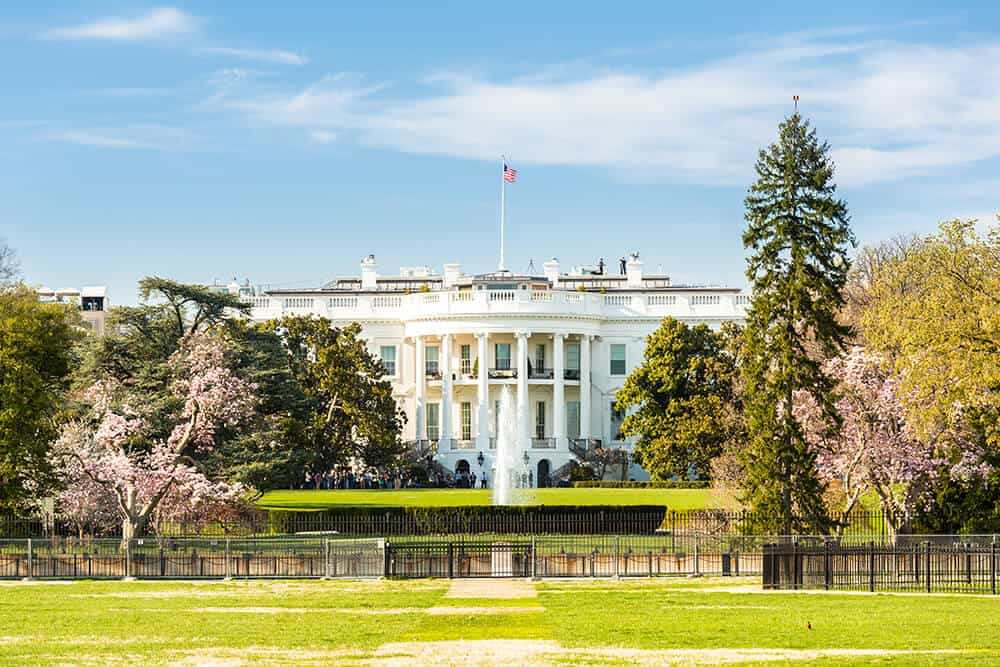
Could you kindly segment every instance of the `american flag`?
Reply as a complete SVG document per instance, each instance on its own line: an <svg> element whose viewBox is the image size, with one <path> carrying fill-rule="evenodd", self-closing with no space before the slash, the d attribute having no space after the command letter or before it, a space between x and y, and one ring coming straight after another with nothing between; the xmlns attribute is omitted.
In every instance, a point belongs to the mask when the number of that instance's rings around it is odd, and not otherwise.
<svg viewBox="0 0 1000 667"><path fill-rule="evenodd" d="M506 164L504 164L503 178L506 182L511 183L516 181L517 170L511 168Z"/></svg>

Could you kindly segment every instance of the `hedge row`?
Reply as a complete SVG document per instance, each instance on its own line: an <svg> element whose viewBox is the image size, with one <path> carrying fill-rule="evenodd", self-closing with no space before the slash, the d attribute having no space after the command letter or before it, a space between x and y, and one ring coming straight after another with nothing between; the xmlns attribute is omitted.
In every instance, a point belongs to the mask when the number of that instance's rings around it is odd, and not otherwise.
<svg viewBox="0 0 1000 667"><path fill-rule="evenodd" d="M387 507L368 507L348 506L310 512L272 510L268 512L269 532L276 534L329 531L357 535L424 535L470 533L510 533L619 534L652 533L660 526L666 513L666 507L659 505L637 506L557 506L536 505L528 506Z"/></svg>
<svg viewBox="0 0 1000 667"><path fill-rule="evenodd" d="M692 489L709 488L711 483L707 480L660 480L658 481L579 481L573 482L573 487L578 488L651 488L674 489Z"/></svg>

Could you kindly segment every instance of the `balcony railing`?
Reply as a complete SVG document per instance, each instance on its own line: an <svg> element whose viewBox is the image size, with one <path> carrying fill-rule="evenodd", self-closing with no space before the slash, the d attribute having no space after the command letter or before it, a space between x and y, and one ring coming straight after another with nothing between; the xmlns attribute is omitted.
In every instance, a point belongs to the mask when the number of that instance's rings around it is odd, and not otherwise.
<svg viewBox="0 0 1000 667"><path fill-rule="evenodd" d="M564 372L564 378L568 380L580 380L580 369L566 369Z"/></svg>
<svg viewBox="0 0 1000 667"><path fill-rule="evenodd" d="M541 438L535 437L531 439L532 449L555 449L556 444L555 438Z"/></svg>
<svg viewBox="0 0 1000 667"><path fill-rule="evenodd" d="M702 291L689 289L675 292L638 294L620 293L599 294L578 292L561 289L546 291L523 290L441 291L411 294L340 294L322 298L305 295L300 296L284 295L247 297L246 301L253 308L253 318L261 320L279 317L285 312L296 313L307 312L340 320L368 317L393 319L418 315L485 312L514 313L557 313L597 315L680 316L694 315L723 318L744 317L750 296L706 288Z"/></svg>
<svg viewBox="0 0 1000 667"><path fill-rule="evenodd" d="M517 373L516 369L510 368L490 368L488 374L490 378L498 379L501 378L517 378Z"/></svg>
<svg viewBox="0 0 1000 667"><path fill-rule="evenodd" d="M475 449L475 441L471 439L452 439L451 442L451 450L471 450Z"/></svg>
<svg viewBox="0 0 1000 667"><path fill-rule="evenodd" d="M529 370L528 379L554 379L554 371L550 368L533 368Z"/></svg>

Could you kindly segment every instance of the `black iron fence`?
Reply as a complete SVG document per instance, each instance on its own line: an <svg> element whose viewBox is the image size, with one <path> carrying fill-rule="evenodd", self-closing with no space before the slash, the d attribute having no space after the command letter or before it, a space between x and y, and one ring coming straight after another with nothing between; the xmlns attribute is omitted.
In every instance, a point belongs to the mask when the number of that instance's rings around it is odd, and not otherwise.
<svg viewBox="0 0 1000 667"><path fill-rule="evenodd" d="M880 543L873 540L866 543L840 543L830 540L787 540L764 545L762 552L762 574L764 589L810 589L867 591L997 593L997 570L1000 553L996 535L984 536L952 536L950 541L941 536L909 536L891 543Z"/></svg>
<svg viewBox="0 0 1000 667"><path fill-rule="evenodd" d="M174 538L122 540L101 538L80 540L73 538L0 540L0 578L94 578L189 579L367 577L383 576L405 578L436 577L642 577L677 575L760 575L760 551L744 552L714 544L682 551L670 536L463 536L436 537L347 538L326 536L283 538Z"/></svg>

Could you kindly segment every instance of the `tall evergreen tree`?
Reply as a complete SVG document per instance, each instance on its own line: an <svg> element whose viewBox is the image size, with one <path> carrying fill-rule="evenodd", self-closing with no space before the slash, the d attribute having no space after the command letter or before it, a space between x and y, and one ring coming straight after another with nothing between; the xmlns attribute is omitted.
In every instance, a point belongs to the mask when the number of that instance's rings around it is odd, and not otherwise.
<svg viewBox="0 0 1000 667"><path fill-rule="evenodd" d="M822 359L841 352L850 330L836 320L849 267L847 252L854 242L845 201L835 197L834 170L827 143L818 140L814 129L796 112L779 125L779 141L760 151L756 167L758 177L745 199L747 227L742 240L751 253L746 271L754 292L747 316L744 369L749 444L744 454L746 473L745 498L759 520L756 530L784 534L827 531L831 525L823 500L824 487L817 476L815 456L793 411L793 398L799 391L809 394L832 429L838 424L833 381L822 372Z"/></svg>

